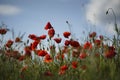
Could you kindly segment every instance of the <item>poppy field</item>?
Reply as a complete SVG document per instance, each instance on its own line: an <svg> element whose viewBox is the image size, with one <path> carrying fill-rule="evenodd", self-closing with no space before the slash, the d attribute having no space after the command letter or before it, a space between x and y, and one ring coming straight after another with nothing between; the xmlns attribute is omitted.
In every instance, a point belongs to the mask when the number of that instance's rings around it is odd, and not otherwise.
<svg viewBox="0 0 120 80"><path fill-rule="evenodd" d="M24 35L18 36L13 39L6 40L5 37L7 33L11 30L9 30L5 27L0 26L0 80L119 80L120 78L119 73L120 75L120 38L119 40L120 32L117 26L114 27L116 27L115 32L116 30L117 35L113 36L113 38L109 38L104 36L105 35L98 35L97 32L90 32L87 37L83 44L78 40L77 40L72 37L72 33L69 31L64 31L63 34L57 34L57 33L54 28L49 21L45 26L46 27L43 27L46 32L46 34L41 35L29 34L27 38L27 42L22 40L23 36Z"/></svg>

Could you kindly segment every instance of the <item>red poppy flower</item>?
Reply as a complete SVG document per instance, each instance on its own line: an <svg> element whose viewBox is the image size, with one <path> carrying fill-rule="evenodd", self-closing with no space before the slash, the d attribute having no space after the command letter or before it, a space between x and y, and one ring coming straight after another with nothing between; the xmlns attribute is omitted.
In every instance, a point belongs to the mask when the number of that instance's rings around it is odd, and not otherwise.
<svg viewBox="0 0 120 80"><path fill-rule="evenodd" d="M65 74L65 71L60 70L58 74L61 75Z"/></svg>
<svg viewBox="0 0 120 80"><path fill-rule="evenodd" d="M69 46L70 42L69 40L65 40L65 41L64 45L67 46Z"/></svg>
<svg viewBox="0 0 120 80"><path fill-rule="evenodd" d="M45 27L44 29L47 30L53 28L50 22L48 22Z"/></svg>
<svg viewBox="0 0 120 80"><path fill-rule="evenodd" d="M79 58L82 59L86 58L87 56L87 54L85 53L80 53Z"/></svg>
<svg viewBox="0 0 120 80"><path fill-rule="evenodd" d="M74 47L80 47L80 45L78 41L71 40L70 43L71 46Z"/></svg>
<svg viewBox="0 0 120 80"><path fill-rule="evenodd" d="M108 49L110 50L115 51L115 48L113 46L109 46Z"/></svg>
<svg viewBox="0 0 120 80"><path fill-rule="evenodd" d="M44 62L48 63L53 61L52 60L52 59L50 55L48 54L46 54L44 60Z"/></svg>
<svg viewBox="0 0 120 80"><path fill-rule="evenodd" d="M66 46L65 45L61 52L64 54L64 53L68 53L70 49Z"/></svg>
<svg viewBox="0 0 120 80"><path fill-rule="evenodd" d="M30 46L25 46L24 50L25 52L25 56L31 56L31 50L32 50Z"/></svg>
<svg viewBox="0 0 120 80"><path fill-rule="evenodd" d="M55 45L51 45L49 48L52 50L54 50L56 48Z"/></svg>
<svg viewBox="0 0 120 80"><path fill-rule="evenodd" d="M62 54L57 54L56 59L60 60L61 58L63 61L64 57L64 54L60 55Z"/></svg>
<svg viewBox="0 0 120 80"><path fill-rule="evenodd" d="M73 50L72 52L72 56L78 58L79 56L79 51Z"/></svg>
<svg viewBox="0 0 120 80"><path fill-rule="evenodd" d="M38 44L39 44L40 41L39 40L35 40L31 45L31 49L34 50L36 49Z"/></svg>
<svg viewBox="0 0 120 80"><path fill-rule="evenodd" d="M26 51L25 54L25 56L29 56L30 58L31 54L31 51Z"/></svg>
<svg viewBox="0 0 120 80"><path fill-rule="evenodd" d="M30 51L31 51L31 47L29 46L25 46L24 48L25 52Z"/></svg>
<svg viewBox="0 0 120 80"><path fill-rule="evenodd" d="M64 71L68 69L68 66L66 65L64 65L60 67L60 70Z"/></svg>
<svg viewBox="0 0 120 80"><path fill-rule="evenodd" d="M72 64L72 68L75 69L77 68L77 64L79 64L75 61L73 61Z"/></svg>
<svg viewBox="0 0 120 80"><path fill-rule="evenodd" d="M22 54L19 58L19 61L23 61L25 58L24 54L23 56Z"/></svg>
<svg viewBox="0 0 120 80"><path fill-rule="evenodd" d="M66 32L63 33L63 35L66 39L67 38L71 35L71 33L66 31Z"/></svg>
<svg viewBox="0 0 120 80"><path fill-rule="evenodd" d="M100 46L101 42L101 40L95 40L94 43L98 46Z"/></svg>
<svg viewBox="0 0 120 80"><path fill-rule="evenodd" d="M39 38L43 40L46 38L46 35L41 35Z"/></svg>
<svg viewBox="0 0 120 80"><path fill-rule="evenodd" d="M53 75L50 71L46 71L45 73L44 71L44 75L47 76L52 76Z"/></svg>
<svg viewBox="0 0 120 80"><path fill-rule="evenodd" d="M111 50L107 51L104 53L104 55L107 59L108 58L113 58L116 54L116 52Z"/></svg>
<svg viewBox="0 0 120 80"><path fill-rule="evenodd" d="M27 70L28 66L23 66L23 69L22 67L21 72L23 72Z"/></svg>
<svg viewBox="0 0 120 80"><path fill-rule="evenodd" d="M99 36L100 40L103 40L104 39L103 35L101 35Z"/></svg>
<svg viewBox="0 0 120 80"><path fill-rule="evenodd" d="M68 66L66 65L64 65L60 67L59 75L65 74L65 72L68 68Z"/></svg>
<svg viewBox="0 0 120 80"><path fill-rule="evenodd" d="M21 42L21 39L18 37L16 37L15 40L16 44L18 42Z"/></svg>
<svg viewBox="0 0 120 80"><path fill-rule="evenodd" d="M54 40L56 43L60 43L62 39L60 38L54 38Z"/></svg>
<svg viewBox="0 0 120 80"><path fill-rule="evenodd" d="M30 34L28 37L33 40L36 40L37 38L37 36L33 34Z"/></svg>
<svg viewBox="0 0 120 80"><path fill-rule="evenodd" d="M43 57L48 54L47 51L43 50L37 50L38 57L39 56Z"/></svg>
<svg viewBox="0 0 120 80"><path fill-rule="evenodd" d="M7 29L2 28L1 30L0 28L0 34L3 35L7 33Z"/></svg>
<svg viewBox="0 0 120 80"><path fill-rule="evenodd" d="M13 51L11 51L11 57L16 58L14 59L19 59L20 55L19 51L15 50Z"/></svg>
<svg viewBox="0 0 120 80"><path fill-rule="evenodd" d="M90 39L91 38L94 38L96 36L96 32L93 32L89 34Z"/></svg>
<svg viewBox="0 0 120 80"><path fill-rule="evenodd" d="M91 49L92 48L92 44L91 43L87 41L83 46L84 49Z"/></svg>
<svg viewBox="0 0 120 80"><path fill-rule="evenodd" d="M10 48L12 46L13 42L12 40L8 40L6 44L6 47Z"/></svg>
<svg viewBox="0 0 120 80"><path fill-rule="evenodd" d="M10 51L12 50L6 50L5 54L6 56L16 58L14 59L19 59L20 55L19 51L15 50Z"/></svg>
<svg viewBox="0 0 120 80"><path fill-rule="evenodd" d="M5 54L10 57L12 57L16 59L19 59L20 55L19 51L15 50L10 51L12 50L6 50Z"/></svg>
<svg viewBox="0 0 120 80"><path fill-rule="evenodd" d="M51 39L54 35L55 33L55 30L52 28L48 30L48 34Z"/></svg>
<svg viewBox="0 0 120 80"><path fill-rule="evenodd" d="M100 53L95 53L95 57L99 57L100 55Z"/></svg>

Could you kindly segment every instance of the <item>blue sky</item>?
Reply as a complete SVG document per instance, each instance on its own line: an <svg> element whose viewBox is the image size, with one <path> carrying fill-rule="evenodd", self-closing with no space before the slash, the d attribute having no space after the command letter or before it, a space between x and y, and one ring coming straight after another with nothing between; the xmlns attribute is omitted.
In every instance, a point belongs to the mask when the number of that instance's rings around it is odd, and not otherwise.
<svg viewBox="0 0 120 80"><path fill-rule="evenodd" d="M45 34L46 32L44 29L44 27L49 20L57 32L56 33L62 34L65 31L69 31L68 26L66 23L68 20L72 27L72 31L77 37L78 38L83 37L83 31L87 32L87 33L91 31L96 31L100 33L101 34L114 34L113 28L113 24L114 18L112 15L112 14L106 16L105 13L106 12L108 8L113 8L115 11L117 18L118 23L120 20L120 10L118 10L120 6L119 0L112 0L108 2L108 0L102 0L98 2L98 0L0 0L0 22L4 22L8 27L8 28L12 29L12 27L15 31L16 35L20 32L24 33L25 32L26 32L26 36L28 36L28 34L34 34L38 35ZM105 27L100 27L103 26ZM104 8L103 6L104 4Z"/></svg>

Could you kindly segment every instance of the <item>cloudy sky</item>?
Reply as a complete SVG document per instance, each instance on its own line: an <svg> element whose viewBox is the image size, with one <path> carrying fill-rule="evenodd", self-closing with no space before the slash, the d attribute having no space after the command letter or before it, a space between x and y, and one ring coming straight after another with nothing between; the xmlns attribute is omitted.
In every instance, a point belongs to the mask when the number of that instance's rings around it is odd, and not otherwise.
<svg viewBox="0 0 120 80"><path fill-rule="evenodd" d="M120 0L99 0L101 1L95 0L0 0L0 20L1 24L2 22L6 24L10 29L14 29L15 33L18 34L18 32L22 32L22 33L26 32L26 35L34 33L34 34L39 35L46 33L46 31L44 31L44 27L49 20L57 32L56 33L62 34L64 31L68 31L69 29L67 23L66 25L66 21L70 21L69 22L72 27L72 31L75 35L78 38L83 36L83 32L87 32L87 33L91 31L95 31L101 34L105 34L106 35L110 34L114 34L113 27L114 29L114 17L112 11L113 10L109 10L109 14L107 15L105 14L108 9L108 8L112 8L114 11L115 12L118 25L119 27L120 25Z"/></svg>

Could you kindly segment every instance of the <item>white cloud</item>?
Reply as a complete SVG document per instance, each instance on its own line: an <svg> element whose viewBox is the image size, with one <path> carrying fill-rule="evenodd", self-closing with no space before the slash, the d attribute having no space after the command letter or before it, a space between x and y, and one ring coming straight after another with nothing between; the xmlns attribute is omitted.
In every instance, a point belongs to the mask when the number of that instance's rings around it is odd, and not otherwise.
<svg viewBox="0 0 120 80"><path fill-rule="evenodd" d="M0 15L15 15L20 13L21 11L21 9L15 6L9 5L0 5Z"/></svg>
<svg viewBox="0 0 120 80"><path fill-rule="evenodd" d="M109 10L109 14L107 16L106 14L106 10L107 12L108 8L112 8L114 11L116 15L117 22L120 22L120 0L99 0L101 1L95 0L90 0L90 2L87 6L86 13L86 19L90 21L94 26L94 24L99 25L104 25L102 26L107 27L106 30L108 30L110 33L114 31L112 27L114 26L113 23L114 25L115 18L111 10Z"/></svg>

